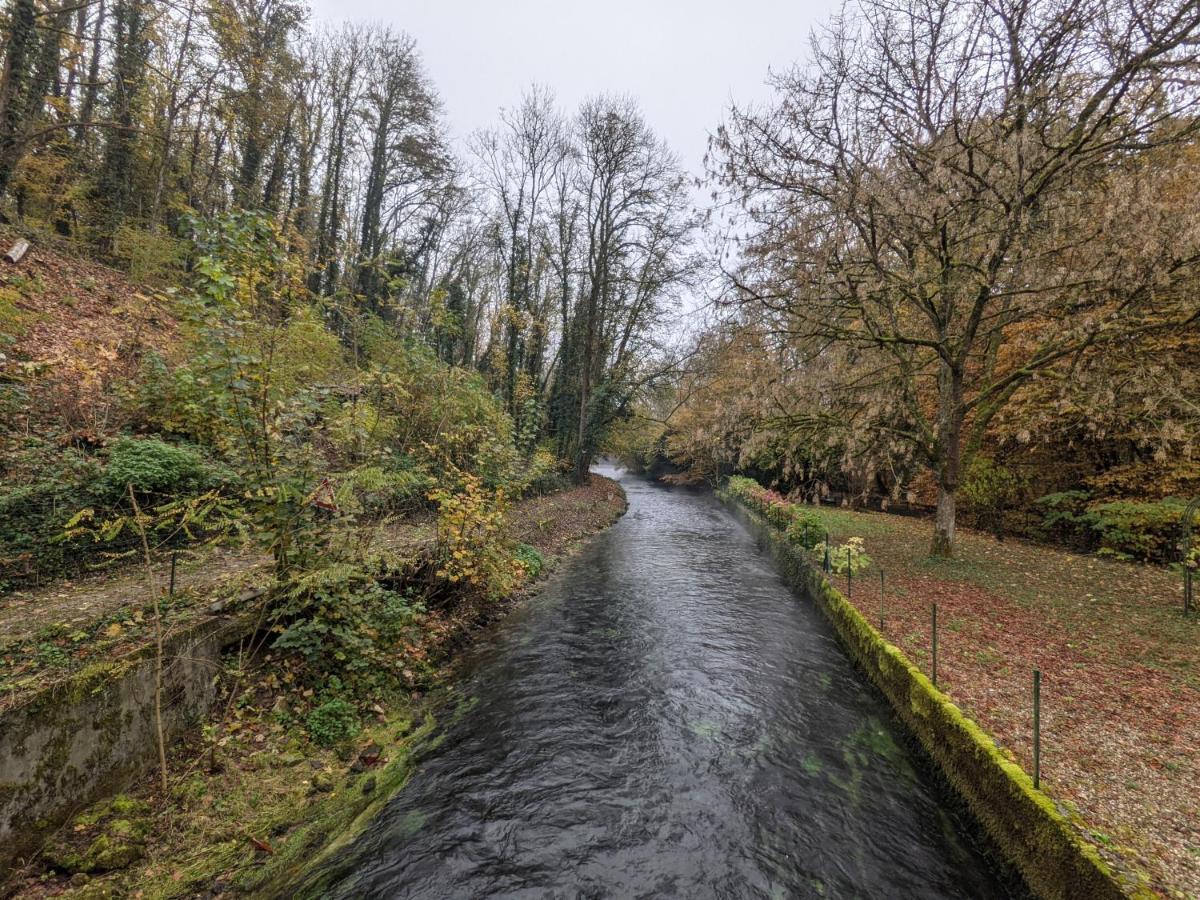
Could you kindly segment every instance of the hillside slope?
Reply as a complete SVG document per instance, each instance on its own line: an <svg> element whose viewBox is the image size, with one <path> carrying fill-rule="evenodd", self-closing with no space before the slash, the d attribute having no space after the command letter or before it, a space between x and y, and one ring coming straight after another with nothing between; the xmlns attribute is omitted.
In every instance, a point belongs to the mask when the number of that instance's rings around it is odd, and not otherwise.
<svg viewBox="0 0 1200 900"><path fill-rule="evenodd" d="M136 376L148 351L169 355L176 345L177 325L162 294L132 283L123 272L70 253L69 247L35 243L19 263L0 262L0 382L18 389L5 392L7 401L18 408L6 410L19 429L53 436L62 441L98 442L123 424L115 417L115 397ZM20 236L14 229L0 229L0 247L7 248Z"/></svg>

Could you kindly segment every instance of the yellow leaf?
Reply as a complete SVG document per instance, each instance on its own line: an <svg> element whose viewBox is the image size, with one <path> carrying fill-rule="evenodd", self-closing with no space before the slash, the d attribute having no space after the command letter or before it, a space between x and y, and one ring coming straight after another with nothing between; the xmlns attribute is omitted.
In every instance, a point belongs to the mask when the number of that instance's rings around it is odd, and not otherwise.
<svg viewBox="0 0 1200 900"><path fill-rule="evenodd" d="M108 637L113 638L119 637L123 631L121 624L117 623L112 623L104 630L104 634Z"/></svg>

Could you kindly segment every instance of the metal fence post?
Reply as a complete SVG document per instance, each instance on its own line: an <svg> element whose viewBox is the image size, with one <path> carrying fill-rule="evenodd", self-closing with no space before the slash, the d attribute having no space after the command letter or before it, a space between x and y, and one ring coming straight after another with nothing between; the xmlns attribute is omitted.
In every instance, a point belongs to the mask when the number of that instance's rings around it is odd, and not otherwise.
<svg viewBox="0 0 1200 900"><path fill-rule="evenodd" d="M879 575L880 575L880 613L879 617L880 627L880 632L882 633L884 629L884 572L881 567Z"/></svg>
<svg viewBox="0 0 1200 900"><path fill-rule="evenodd" d="M848 598L852 596L852 556L853 552L851 548L847 546L847 558L846 562L847 568L847 596Z"/></svg>
<svg viewBox="0 0 1200 900"><path fill-rule="evenodd" d="M1040 702L1041 674L1040 669L1034 669L1033 674L1033 780L1034 788L1040 788Z"/></svg>
<svg viewBox="0 0 1200 900"><path fill-rule="evenodd" d="M937 687L937 655L938 647L937 624L937 603L932 604L931 624L932 646L932 676L931 680L934 687Z"/></svg>
<svg viewBox="0 0 1200 900"><path fill-rule="evenodd" d="M175 592L176 578L177 551L172 550L169 583L169 596L173 597Z"/></svg>
<svg viewBox="0 0 1200 900"><path fill-rule="evenodd" d="M1189 564L1189 560L1192 550L1192 532L1193 520L1200 507L1200 496L1192 499L1187 505L1181 518L1179 527L1181 532L1180 546L1181 560L1184 570L1184 599L1183 610L1186 617L1194 604L1193 581L1193 569Z"/></svg>
<svg viewBox="0 0 1200 900"><path fill-rule="evenodd" d="M832 567L831 562L829 540L829 535L826 529L824 544L825 549L823 565L825 573L827 574L831 573Z"/></svg>

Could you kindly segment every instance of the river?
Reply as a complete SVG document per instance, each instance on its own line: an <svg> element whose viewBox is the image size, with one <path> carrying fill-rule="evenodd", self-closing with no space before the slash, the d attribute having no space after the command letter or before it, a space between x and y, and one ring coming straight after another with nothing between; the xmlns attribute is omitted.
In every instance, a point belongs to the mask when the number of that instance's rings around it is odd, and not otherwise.
<svg viewBox="0 0 1200 900"><path fill-rule="evenodd" d="M510 617L472 654L460 689L473 703L447 727L447 735L365 832L321 870L321 897L783 897L1012 897L924 767L907 747L883 700L850 664L814 603L795 597L747 530L713 496L601 470L620 479L630 501L627 515L558 569L534 599Z"/></svg>

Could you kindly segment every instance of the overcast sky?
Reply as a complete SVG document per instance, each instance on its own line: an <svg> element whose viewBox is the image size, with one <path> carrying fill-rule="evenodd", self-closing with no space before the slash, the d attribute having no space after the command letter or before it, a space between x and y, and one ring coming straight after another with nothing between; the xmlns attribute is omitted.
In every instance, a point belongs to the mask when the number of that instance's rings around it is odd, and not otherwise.
<svg viewBox="0 0 1200 900"><path fill-rule="evenodd" d="M523 89L534 82L552 87L562 107L571 111L583 97L600 92L628 93L637 98L651 126L672 146L688 169L699 175L708 133L716 127L731 97L741 102L765 99L770 91L763 85L769 67L781 68L805 56L811 27L825 20L837 4L831 0L634 0L415 0L409 3L381 0L313 0L314 21L384 21L415 37L427 69L443 99L451 131L457 139L494 123L499 107L515 105Z"/></svg>

